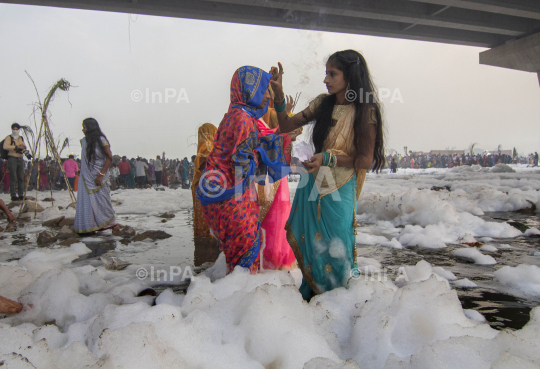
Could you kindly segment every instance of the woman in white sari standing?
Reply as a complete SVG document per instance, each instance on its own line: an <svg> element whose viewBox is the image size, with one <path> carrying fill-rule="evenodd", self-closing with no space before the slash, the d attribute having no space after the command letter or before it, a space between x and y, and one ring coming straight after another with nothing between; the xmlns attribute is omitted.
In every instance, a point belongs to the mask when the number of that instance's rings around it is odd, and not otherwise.
<svg viewBox="0 0 540 369"><path fill-rule="evenodd" d="M111 228L116 225L115 214L110 197L110 190L108 184L108 179L110 175L109 168L113 158L109 143L106 137L102 132L97 121L92 118L87 118L82 123L85 136L81 141L82 152L81 155L81 161L80 178L77 195L77 203L76 214L74 224L74 231L78 233L89 233L103 230Z"/></svg>

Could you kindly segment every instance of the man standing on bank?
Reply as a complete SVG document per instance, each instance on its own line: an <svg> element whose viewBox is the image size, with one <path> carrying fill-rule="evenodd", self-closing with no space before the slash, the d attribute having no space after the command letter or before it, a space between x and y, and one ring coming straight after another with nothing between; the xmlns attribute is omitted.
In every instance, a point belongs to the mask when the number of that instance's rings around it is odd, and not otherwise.
<svg viewBox="0 0 540 369"><path fill-rule="evenodd" d="M159 155L156 158L156 160L154 162L156 182L156 186L158 187L162 185L163 169L163 167L161 159Z"/></svg>
<svg viewBox="0 0 540 369"><path fill-rule="evenodd" d="M23 155L22 150L26 149L23 138L19 134L21 126L17 123L13 123L11 127L13 133L5 138L3 147L8 153L7 167L10 174L10 188L11 200L14 201L23 200L24 194L24 162L22 157ZM19 195L17 198L17 190Z"/></svg>

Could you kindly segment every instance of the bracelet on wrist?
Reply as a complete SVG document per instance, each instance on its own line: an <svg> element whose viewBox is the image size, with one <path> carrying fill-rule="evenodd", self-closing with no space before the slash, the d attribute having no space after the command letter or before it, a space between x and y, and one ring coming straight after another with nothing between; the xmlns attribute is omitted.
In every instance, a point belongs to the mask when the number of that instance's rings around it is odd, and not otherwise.
<svg viewBox="0 0 540 369"><path fill-rule="evenodd" d="M324 151L322 153L323 158L322 162L322 166L328 166L330 158L330 154L328 152Z"/></svg>
<svg viewBox="0 0 540 369"><path fill-rule="evenodd" d="M284 112L286 109L286 103L284 99L283 102L283 103L278 106L274 105L276 106L274 107L276 111L276 112L281 113L279 112Z"/></svg>
<svg viewBox="0 0 540 369"><path fill-rule="evenodd" d="M335 168L337 165L337 156L335 154L331 153L330 152L330 156L329 165L327 165L331 168Z"/></svg>
<svg viewBox="0 0 540 369"><path fill-rule="evenodd" d="M281 99L274 99L274 106L281 105L285 102L285 96Z"/></svg>

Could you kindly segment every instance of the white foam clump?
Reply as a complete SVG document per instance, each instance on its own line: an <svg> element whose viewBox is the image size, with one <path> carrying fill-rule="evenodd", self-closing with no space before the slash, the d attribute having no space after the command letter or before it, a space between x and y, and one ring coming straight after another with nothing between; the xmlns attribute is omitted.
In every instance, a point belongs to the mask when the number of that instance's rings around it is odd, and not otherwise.
<svg viewBox="0 0 540 369"><path fill-rule="evenodd" d="M434 273L450 281L456 280L457 278L452 272L448 271L441 267L433 267L432 269L433 273Z"/></svg>
<svg viewBox="0 0 540 369"><path fill-rule="evenodd" d="M386 242L388 241L387 237L368 234L366 233L359 232L356 236L356 242L357 244L370 245L375 245Z"/></svg>
<svg viewBox="0 0 540 369"><path fill-rule="evenodd" d="M516 171L508 165L500 163L502 164L497 164L493 167L490 170L491 173L515 173Z"/></svg>
<svg viewBox="0 0 540 369"><path fill-rule="evenodd" d="M404 228L398 239L401 244L411 247L417 246L423 248L427 248L438 249L447 247L444 241L446 240L440 236L446 234L446 227L441 223L434 225L430 225L424 228L420 227L421 226L408 225ZM454 238L445 238L449 242L454 240Z"/></svg>
<svg viewBox="0 0 540 369"><path fill-rule="evenodd" d="M83 242L72 244L69 248L61 249L43 249L31 251L18 261L19 265L29 271L36 278L43 273L49 270L61 268L64 265L69 264L80 256L86 254L91 253L91 251Z"/></svg>
<svg viewBox="0 0 540 369"><path fill-rule="evenodd" d="M482 237L478 239L481 242L490 242L494 241L494 239L490 237Z"/></svg>
<svg viewBox="0 0 540 369"><path fill-rule="evenodd" d="M540 309L536 308L531 311L531 321L519 331L503 331L491 339L480 339L472 337L452 337L446 340L440 340L428 345L425 345L410 357L403 359L396 355L389 357L386 363L386 368L399 368L403 369L424 368L494 368L498 369L509 368L537 368L540 361L540 353L536 351L540 345L530 340L537 340L538 333L534 331L540 328ZM483 327L488 324L478 324Z"/></svg>
<svg viewBox="0 0 540 369"><path fill-rule="evenodd" d="M476 239L470 234L468 233L462 237L461 242L464 243L473 243L477 242Z"/></svg>
<svg viewBox="0 0 540 369"><path fill-rule="evenodd" d="M504 333L467 318L455 291L450 288L446 280L434 274L429 263L422 261L406 270L408 281L400 288L390 281L360 278L350 280L350 289L338 288L313 298L309 304L303 300L291 275L284 271L267 271L254 275L239 267L225 277L212 282L206 275L195 276L184 298L176 296L169 290L157 298L157 305L153 307L147 299L122 304L114 298L121 292L132 288L131 280L119 284L118 272L110 272L89 265L68 269L64 265L44 273L27 288L21 298L26 310L0 322L0 356L9 367L23 364L43 368L105 367L260 368L326 368L444 367L435 363L445 363L446 367L486 367L506 364L511 360L520 360L526 363L540 360L540 308L531 310L531 322L520 331ZM359 259L361 265L376 265L372 259ZM54 319L56 325L41 325Z"/></svg>
<svg viewBox="0 0 540 369"><path fill-rule="evenodd" d="M540 230L536 228L528 228L523 234L523 236L527 236L529 237L533 235L540 235Z"/></svg>
<svg viewBox="0 0 540 369"><path fill-rule="evenodd" d="M513 247L511 245L507 244L499 244L498 247L498 249L513 249Z"/></svg>
<svg viewBox="0 0 540 369"><path fill-rule="evenodd" d="M0 296L16 301L19 297L22 291L28 287L35 279L32 274L23 267L18 265L0 265Z"/></svg>
<svg viewBox="0 0 540 369"><path fill-rule="evenodd" d="M176 306L180 306L185 296L186 295L182 295L176 294L170 289L166 289L161 293L159 295L156 299L155 301L156 305L163 304L167 304Z"/></svg>
<svg viewBox="0 0 540 369"><path fill-rule="evenodd" d="M361 214L361 218L365 218L365 214L371 215L373 220L383 220L390 221L395 225L416 224L424 227L431 224L436 224L440 222L447 223L456 223L458 219L459 210L447 201L442 200L437 192L428 190L411 189L405 193L394 193L387 195L365 193L359 198L358 207L358 213ZM482 212L479 208L475 213L482 216Z"/></svg>
<svg viewBox="0 0 540 369"><path fill-rule="evenodd" d="M536 297L540 297L540 268L535 265L521 264L515 267L505 266L496 271L494 274L501 284L511 288L516 289L524 294Z"/></svg>
<svg viewBox="0 0 540 369"><path fill-rule="evenodd" d="M466 288L473 288L478 287L478 285L470 280L466 278L462 279L453 281L452 285L455 287Z"/></svg>
<svg viewBox="0 0 540 369"><path fill-rule="evenodd" d="M476 237L513 238L522 235L520 231L506 223L488 222L478 217L484 213L479 206L478 194L471 190L471 194L459 189L449 193L444 191L419 190L414 188L402 193L392 193L383 195L379 193L365 193L360 197L358 205L358 220L374 223L381 221L391 222L394 226L406 225L398 238L399 242L405 246L416 246L428 248L444 248L449 243L455 243L459 240L468 237L472 239ZM531 206L522 195L519 205L511 205L507 211ZM495 211L487 206L490 211ZM493 192L497 190L488 189ZM506 200L508 196L504 194Z"/></svg>
<svg viewBox="0 0 540 369"><path fill-rule="evenodd" d="M397 249L402 249L403 247L401 243L395 237L391 239L393 240L383 242L379 246L386 247Z"/></svg>
<svg viewBox="0 0 540 369"><path fill-rule="evenodd" d="M484 265L493 265L497 263L495 259L491 256L482 254L477 248L472 247L470 248L461 248L454 251L453 255L457 257L464 258L472 260L475 264Z"/></svg>
<svg viewBox="0 0 540 369"><path fill-rule="evenodd" d="M373 273L380 272L383 268L381 263L375 259L364 257L357 257L357 266L360 272L360 273L367 274Z"/></svg>
<svg viewBox="0 0 540 369"><path fill-rule="evenodd" d="M222 251L218 257L218 258L212 267L208 268L204 273L207 277L211 279L212 283L214 281L225 277L227 272L227 267L225 255Z"/></svg>
<svg viewBox="0 0 540 369"><path fill-rule="evenodd" d="M401 268L398 272L399 274L396 279L395 283L398 287L402 287L409 284L427 280L432 276L440 281L444 281L448 286L448 279L440 274L447 274L445 273L438 274L440 273L435 272L430 264L424 260L420 260L415 266L406 266ZM441 272L439 268L437 271Z"/></svg>
<svg viewBox="0 0 540 369"><path fill-rule="evenodd" d="M497 252L498 250L498 248L492 245L486 244L480 247L481 252L482 251L493 252Z"/></svg>

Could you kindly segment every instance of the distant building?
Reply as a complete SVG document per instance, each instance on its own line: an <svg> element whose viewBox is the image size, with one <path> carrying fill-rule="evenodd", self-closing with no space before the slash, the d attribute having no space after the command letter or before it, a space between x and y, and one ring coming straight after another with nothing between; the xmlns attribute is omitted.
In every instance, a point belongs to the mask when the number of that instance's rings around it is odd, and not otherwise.
<svg viewBox="0 0 540 369"><path fill-rule="evenodd" d="M503 154L511 156L513 156L513 150L501 150L500 152L501 156ZM498 154L499 152L498 150L494 150L489 153L493 154Z"/></svg>

